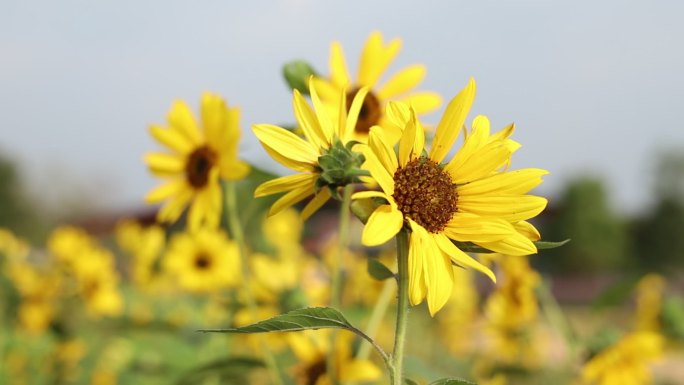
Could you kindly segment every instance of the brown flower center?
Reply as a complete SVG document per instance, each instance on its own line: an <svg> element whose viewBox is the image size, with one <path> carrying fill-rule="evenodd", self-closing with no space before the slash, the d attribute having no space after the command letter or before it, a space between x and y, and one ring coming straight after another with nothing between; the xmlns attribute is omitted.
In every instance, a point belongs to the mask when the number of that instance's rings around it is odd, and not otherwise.
<svg viewBox="0 0 684 385"><path fill-rule="evenodd" d="M185 172L188 183L195 188L202 188L208 183L210 171L217 161L218 157L216 153L210 147L205 145L194 150L189 156L186 163Z"/></svg>
<svg viewBox="0 0 684 385"><path fill-rule="evenodd" d="M212 263L210 256L203 252L199 252L195 257L194 264L196 268L200 270L204 270L209 269Z"/></svg>
<svg viewBox="0 0 684 385"><path fill-rule="evenodd" d="M381 116L381 109L380 102L374 94L369 91L364 99L362 106L360 110L355 129L356 133L368 133L371 127L379 123ZM356 87L346 94L346 104L347 112L349 111L354 98L360 89L359 87Z"/></svg>
<svg viewBox="0 0 684 385"><path fill-rule="evenodd" d="M458 196L452 182L450 175L446 172L435 162L424 157L410 161L405 167L399 167L394 175L395 188L393 196L404 216L411 219L432 233L438 233L443 230L457 210Z"/></svg>
<svg viewBox="0 0 684 385"><path fill-rule="evenodd" d="M304 368L301 372L299 378L300 383L307 385L315 385L318 380L321 376L325 375L327 371L327 365L325 356L321 358L312 364Z"/></svg>

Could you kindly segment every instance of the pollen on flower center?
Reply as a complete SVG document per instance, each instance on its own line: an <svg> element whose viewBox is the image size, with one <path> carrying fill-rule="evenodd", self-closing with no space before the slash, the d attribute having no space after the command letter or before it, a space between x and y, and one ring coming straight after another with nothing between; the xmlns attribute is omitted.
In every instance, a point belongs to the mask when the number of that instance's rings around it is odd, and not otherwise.
<svg viewBox="0 0 684 385"><path fill-rule="evenodd" d="M205 145L197 148L190 154L187 160L185 170L186 177L189 184L196 188L204 187L208 183L210 171L215 164L218 157L215 151L208 146Z"/></svg>
<svg viewBox="0 0 684 385"><path fill-rule="evenodd" d="M435 162L424 157L410 161L403 167L398 168L394 175L395 187L393 197L404 216L410 218L430 232L435 233L441 232L457 210L457 204L458 196L452 182L450 175L446 172Z"/></svg>
<svg viewBox="0 0 684 385"><path fill-rule="evenodd" d="M196 268L202 270L207 269L210 267L211 263L211 258L206 254L202 252L201 252L196 255L194 260L194 264Z"/></svg>
<svg viewBox="0 0 684 385"><path fill-rule="evenodd" d="M361 107L355 129L356 133L368 133L373 125L377 125L381 117L381 108L379 100L373 93L369 91L365 98ZM359 87L356 87L346 94L346 105L347 111L349 111L354 98L360 89Z"/></svg>

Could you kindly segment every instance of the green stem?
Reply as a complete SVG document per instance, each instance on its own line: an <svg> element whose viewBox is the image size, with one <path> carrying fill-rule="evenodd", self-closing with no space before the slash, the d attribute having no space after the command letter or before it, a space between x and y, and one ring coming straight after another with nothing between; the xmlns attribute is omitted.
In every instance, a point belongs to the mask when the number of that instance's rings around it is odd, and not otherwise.
<svg viewBox="0 0 684 385"><path fill-rule="evenodd" d="M408 265L409 235L407 231L402 229L396 236L397 248L398 270L398 296L397 313L395 334L394 349L391 357L390 368L391 385L401 385L403 380L403 367L404 349L408 316Z"/></svg>
<svg viewBox="0 0 684 385"><path fill-rule="evenodd" d="M353 190L353 185L349 184L344 187L342 199L340 206L338 230L337 250L333 259L331 270L331 297L330 302L333 309L341 310L341 294L342 268L344 256L347 250L349 241L349 230L351 198ZM337 384L337 369L334 362L336 338L337 332L333 331L331 338L331 347L327 359L327 371L333 385Z"/></svg>
<svg viewBox="0 0 684 385"><path fill-rule="evenodd" d="M245 283L244 288L248 308L252 319L256 321L257 315L257 306L252 287L249 283L251 282L251 273L249 267L249 261L248 254L241 222L237 210L237 203L236 182L228 182L226 185L226 214L229 229L233 239L238 245L240 257L243 279ZM283 385L283 383L277 363L273 354L267 345L263 335L260 334L256 336L262 348L262 351L273 385Z"/></svg>
<svg viewBox="0 0 684 385"><path fill-rule="evenodd" d="M560 330L570 350L570 355L574 361L579 362L579 345L574 331L570 323L557 300L552 294L549 280L544 279L538 287L537 290L537 294L542 310L549 321L550 324L554 326L554 330Z"/></svg>

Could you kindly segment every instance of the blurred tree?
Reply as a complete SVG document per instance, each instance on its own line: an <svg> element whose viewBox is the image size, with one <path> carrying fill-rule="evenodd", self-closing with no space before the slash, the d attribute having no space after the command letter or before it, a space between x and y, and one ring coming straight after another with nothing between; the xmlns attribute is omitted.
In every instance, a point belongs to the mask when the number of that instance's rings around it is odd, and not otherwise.
<svg viewBox="0 0 684 385"><path fill-rule="evenodd" d="M569 183L555 206L551 208L550 214L542 225L542 233L545 239L560 240L570 238L571 242L560 248L546 251L537 261L543 269L558 272L574 273L581 272L603 271L630 266L630 244L625 223L610 209L605 188L600 177L581 177Z"/></svg>
<svg viewBox="0 0 684 385"><path fill-rule="evenodd" d="M660 156L655 170L654 193L656 199L654 208L645 216L635 221L634 229L638 259L642 268L667 273L672 273L674 268L684 268L684 150L663 152Z"/></svg>
<svg viewBox="0 0 684 385"><path fill-rule="evenodd" d="M0 155L0 227L8 228L18 235L33 240L42 235L44 225L39 225L39 217L37 214L35 206L31 204L21 180L15 163L4 156Z"/></svg>

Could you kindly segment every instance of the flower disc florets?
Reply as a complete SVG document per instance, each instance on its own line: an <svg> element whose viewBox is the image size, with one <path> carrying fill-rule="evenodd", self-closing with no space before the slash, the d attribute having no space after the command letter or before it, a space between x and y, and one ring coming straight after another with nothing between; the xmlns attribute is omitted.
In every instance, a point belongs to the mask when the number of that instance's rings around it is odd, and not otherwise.
<svg viewBox="0 0 684 385"><path fill-rule="evenodd" d="M218 158L216 152L206 145L197 148L189 155L186 163L185 172L188 183L195 188L201 188L208 184L210 171L215 164Z"/></svg>
<svg viewBox="0 0 684 385"><path fill-rule="evenodd" d="M393 197L404 216L411 219L432 233L438 233L443 230L457 210L457 204L458 196L452 182L450 175L446 172L435 162L425 157L421 157L410 161L403 167L399 167L394 174L394 180L395 184Z"/></svg>

